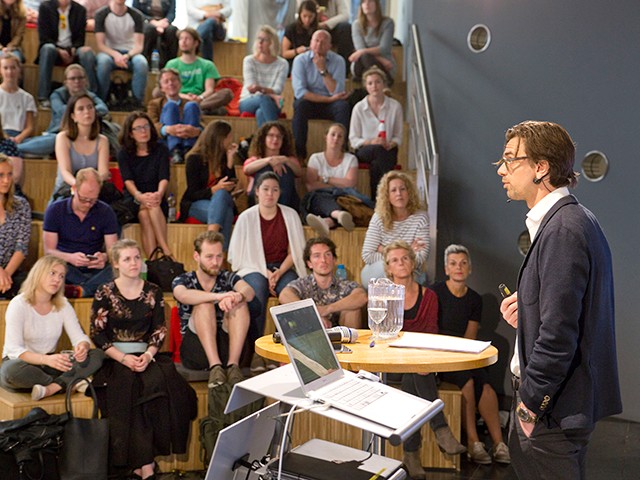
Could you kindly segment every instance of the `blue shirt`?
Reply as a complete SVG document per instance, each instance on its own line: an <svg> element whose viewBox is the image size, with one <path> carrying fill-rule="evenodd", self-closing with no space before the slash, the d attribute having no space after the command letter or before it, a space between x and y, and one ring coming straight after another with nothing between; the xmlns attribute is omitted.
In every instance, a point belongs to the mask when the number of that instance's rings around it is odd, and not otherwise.
<svg viewBox="0 0 640 480"><path fill-rule="evenodd" d="M295 57L293 64L291 76L295 99L300 99L308 92L326 96L331 96L337 93L341 93L345 91L345 86L346 68L344 59L339 55L331 51L327 52L326 65L326 70L336 82L336 87L334 92L330 92L325 85L322 77L313 62L314 52L310 50Z"/></svg>
<svg viewBox="0 0 640 480"><path fill-rule="evenodd" d="M57 249L66 253L72 253L79 252L90 255L104 250L104 236L118 233L118 222L115 214L109 205L101 201L97 202L89 211L83 221L74 213L71 206L73 197L69 197L55 202L49 205L45 212L43 230L47 232L58 233Z"/></svg>

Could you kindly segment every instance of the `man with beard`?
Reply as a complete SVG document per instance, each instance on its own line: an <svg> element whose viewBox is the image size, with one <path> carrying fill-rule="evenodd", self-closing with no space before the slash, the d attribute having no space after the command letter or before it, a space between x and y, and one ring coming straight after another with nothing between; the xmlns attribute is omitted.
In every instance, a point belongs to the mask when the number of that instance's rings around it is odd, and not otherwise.
<svg viewBox="0 0 640 480"><path fill-rule="evenodd" d="M194 260L198 266L197 270L185 273L175 278L172 285L174 296L178 302L179 313L181 324L182 342L180 352L182 364L188 369L209 370L209 386L214 387L225 383L234 384L244 379L239 366L240 356L245 342L250 320L247 303L254 298L254 290L235 273L223 269L224 257L223 246L224 238L220 233L208 231L199 235L194 242Z"/></svg>

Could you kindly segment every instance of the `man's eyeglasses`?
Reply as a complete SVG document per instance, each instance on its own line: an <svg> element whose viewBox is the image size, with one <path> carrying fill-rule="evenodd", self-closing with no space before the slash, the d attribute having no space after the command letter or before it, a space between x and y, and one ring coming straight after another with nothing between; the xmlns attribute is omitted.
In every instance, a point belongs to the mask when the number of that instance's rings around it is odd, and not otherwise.
<svg viewBox="0 0 640 480"><path fill-rule="evenodd" d="M89 198L83 197L77 194L76 193L76 198L77 198L79 202L83 203L84 204L93 205L99 200L96 198Z"/></svg>
<svg viewBox="0 0 640 480"><path fill-rule="evenodd" d="M498 161L493 163L493 165L497 167L495 168L500 168L501 164L506 164L507 168L509 168L513 163L517 161L521 161L530 158L527 156L522 156L520 157L503 157L498 160Z"/></svg>

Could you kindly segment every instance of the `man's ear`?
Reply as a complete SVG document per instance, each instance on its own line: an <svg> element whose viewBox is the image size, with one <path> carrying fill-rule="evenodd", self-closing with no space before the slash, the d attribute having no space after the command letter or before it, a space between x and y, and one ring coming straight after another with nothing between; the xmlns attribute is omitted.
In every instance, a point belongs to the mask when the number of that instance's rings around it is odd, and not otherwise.
<svg viewBox="0 0 640 480"><path fill-rule="evenodd" d="M543 159L543 160L538 161L536 164L536 173L538 174L538 178L549 175L550 172L549 163L548 161Z"/></svg>

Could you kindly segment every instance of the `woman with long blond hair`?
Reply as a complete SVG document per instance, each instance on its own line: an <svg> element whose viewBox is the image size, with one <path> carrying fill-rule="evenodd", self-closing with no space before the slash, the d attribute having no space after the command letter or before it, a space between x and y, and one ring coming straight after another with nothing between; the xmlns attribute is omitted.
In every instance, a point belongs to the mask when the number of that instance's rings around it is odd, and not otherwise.
<svg viewBox="0 0 640 480"><path fill-rule="evenodd" d="M28 253L31 231L31 209L25 198L15 195L15 185L13 181L13 174L14 170L12 159L0 152L0 298L12 298L16 295L25 275L19 268L26 257Z"/></svg>
<svg viewBox="0 0 640 480"><path fill-rule="evenodd" d="M142 479L155 478L155 456L185 453L191 420L197 415L197 403L194 391L177 372L170 356L159 353L166 336L163 293L158 286L140 278L142 263L141 247L132 239L121 239L112 246L110 254L115 280L104 284L97 290L93 301L91 315L91 340L107 357L94 379L99 406L104 417L108 417L110 441L109 462L115 473L133 473Z"/></svg>
<svg viewBox="0 0 640 480"><path fill-rule="evenodd" d="M193 217L199 221L207 224L209 230L220 232L224 235L224 251L228 249L229 241L235 210L234 197L240 194L243 190L238 189L234 166L234 156L239 146L233 142L231 125L227 121L218 120L209 123L191 150L186 155L186 171L187 187L180 205L180 220L184 221L187 217Z"/></svg>
<svg viewBox="0 0 640 480"><path fill-rule="evenodd" d="M408 243L416 254L415 271L421 278L421 284L425 281L423 272L430 249L429 232L429 219L428 214L421 203L415 183L405 172L391 171L383 176L378 186L375 212L368 227L362 249L362 258L365 264L361 274L362 284L366 289L370 278L384 277L384 265L382 253L385 246L395 240L403 240Z"/></svg>
<svg viewBox="0 0 640 480"><path fill-rule="evenodd" d="M0 47L2 56L10 53L17 56L23 64L25 59L21 49L26 27L27 19L27 13L22 0L0 0L0 17L6 21L0 22Z"/></svg>
<svg viewBox="0 0 640 480"><path fill-rule="evenodd" d="M65 277L67 268L64 261L51 255L45 255L34 264L22 286L19 294L9 304L5 317L5 343L3 349L3 360L0 370L0 386L12 390L31 390L32 400L39 400L59 392L64 392L71 383L77 379L93 375L100 367L104 358L102 352L91 348L90 340L82 330L75 311L64 296ZM63 327L73 346L73 353L55 353L62 333Z"/></svg>

